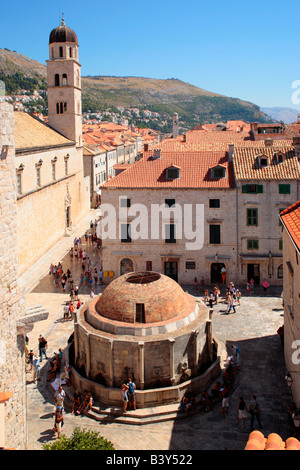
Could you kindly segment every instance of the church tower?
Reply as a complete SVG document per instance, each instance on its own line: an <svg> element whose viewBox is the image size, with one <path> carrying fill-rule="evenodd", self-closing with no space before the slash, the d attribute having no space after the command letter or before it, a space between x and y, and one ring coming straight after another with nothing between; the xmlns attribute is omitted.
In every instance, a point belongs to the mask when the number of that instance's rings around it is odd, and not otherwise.
<svg viewBox="0 0 300 470"><path fill-rule="evenodd" d="M47 63L48 104L48 119L49 125L69 139L75 142L77 147L82 147L82 124L81 101L81 66L78 61L78 40L74 31L65 25L64 19L62 19L62 24L51 31L49 41L49 59Z"/></svg>

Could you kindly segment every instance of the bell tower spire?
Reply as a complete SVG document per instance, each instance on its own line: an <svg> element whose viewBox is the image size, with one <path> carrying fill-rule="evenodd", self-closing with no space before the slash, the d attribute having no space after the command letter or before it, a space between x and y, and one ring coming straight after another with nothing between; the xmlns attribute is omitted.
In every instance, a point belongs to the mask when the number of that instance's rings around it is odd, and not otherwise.
<svg viewBox="0 0 300 470"><path fill-rule="evenodd" d="M53 29L50 34L49 43L49 59L47 63L48 104L48 119L49 125L69 139L75 142L78 147L82 147L82 125L81 102L81 66L78 61L78 40L76 34L72 29L65 25L64 17L62 17L61 25Z"/></svg>

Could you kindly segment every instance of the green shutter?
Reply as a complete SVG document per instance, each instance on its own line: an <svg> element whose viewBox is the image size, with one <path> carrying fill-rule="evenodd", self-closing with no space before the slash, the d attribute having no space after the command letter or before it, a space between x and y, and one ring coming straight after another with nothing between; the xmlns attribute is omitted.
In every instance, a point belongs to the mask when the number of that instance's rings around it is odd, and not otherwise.
<svg viewBox="0 0 300 470"><path fill-rule="evenodd" d="M242 193L247 193L248 191L248 186L246 185L242 185Z"/></svg>
<svg viewBox="0 0 300 470"><path fill-rule="evenodd" d="M257 185L257 193L263 193L263 185Z"/></svg>

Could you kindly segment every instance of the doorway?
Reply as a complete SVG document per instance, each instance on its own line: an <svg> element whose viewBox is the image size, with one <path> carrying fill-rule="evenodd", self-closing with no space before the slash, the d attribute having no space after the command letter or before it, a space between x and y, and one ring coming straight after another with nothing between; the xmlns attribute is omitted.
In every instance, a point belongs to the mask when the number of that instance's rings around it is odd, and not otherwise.
<svg viewBox="0 0 300 470"><path fill-rule="evenodd" d="M178 262L176 261L165 261L164 264L164 274L169 277L178 282Z"/></svg>
<svg viewBox="0 0 300 470"><path fill-rule="evenodd" d="M254 284L260 284L260 265L258 264L251 264L251 263L247 265L247 281L250 282L250 279L253 278L254 282Z"/></svg>
<svg viewBox="0 0 300 470"><path fill-rule="evenodd" d="M221 284L223 283L222 279L221 270L224 266L225 269L225 264L223 263L212 263L211 266L211 284Z"/></svg>

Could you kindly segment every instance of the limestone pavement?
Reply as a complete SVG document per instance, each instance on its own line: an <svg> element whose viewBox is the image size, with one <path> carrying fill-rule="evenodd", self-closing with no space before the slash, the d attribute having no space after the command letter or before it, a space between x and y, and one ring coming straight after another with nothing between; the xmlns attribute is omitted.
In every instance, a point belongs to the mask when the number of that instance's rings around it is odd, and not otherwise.
<svg viewBox="0 0 300 470"><path fill-rule="evenodd" d="M284 440L291 435L288 423L287 407L293 399L284 379L286 373L282 348L277 332L278 327L284 323L280 288L270 288L267 296L263 295L262 289L258 286L253 295L246 296L244 287L240 285L242 293L241 305L236 307L236 313L226 315L226 306L221 297L219 304L213 306L213 335L225 345L230 355L232 343L238 345L241 350L241 369L237 377L234 389L230 396L229 414L223 418L220 404L215 404L212 412L200 413L181 419L142 426L112 423L96 422L85 416L73 416L67 410L64 421L63 433L70 437L75 426L97 431L104 437L112 442L117 450L168 450L172 451L213 450L244 450L250 431L250 418L246 418L246 430L236 425L236 409L240 395L249 403L252 394L256 394L262 413L262 431L266 436L272 432L279 433ZM32 269L31 285L26 290L25 302L28 307L39 303L49 311L49 318L35 324L29 336L29 346L37 352L39 334L43 334L48 341L48 358L60 348L64 349L73 330L73 321L62 321L62 306L69 297L68 292L63 293L61 287L55 287L48 273L50 263L62 261L64 271L69 267L75 280L79 281L80 261L70 261L67 253L75 236L81 236L89 227L90 220L94 220L96 213L92 212L74 231L69 240L60 240L47 256ZM27 382L27 406L28 450L40 450L44 444L53 441L52 431L54 416L54 395L46 379L46 361L42 361L41 380L34 384L31 372L26 372ZM89 298L89 287L83 286L80 291L80 299L86 302ZM92 261L92 265L98 265L99 261L93 254L93 248L87 244L87 251ZM192 286L182 286L192 294L201 298L203 294L199 291L195 291ZM96 294L103 290L103 286L97 286ZM221 294L226 291L221 286Z"/></svg>

